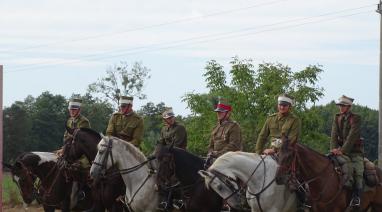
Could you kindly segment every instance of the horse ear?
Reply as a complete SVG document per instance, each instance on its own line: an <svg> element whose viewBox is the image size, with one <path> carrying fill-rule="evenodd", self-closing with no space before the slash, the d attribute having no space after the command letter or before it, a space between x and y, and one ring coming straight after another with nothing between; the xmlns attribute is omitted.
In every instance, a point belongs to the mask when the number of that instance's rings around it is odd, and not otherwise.
<svg viewBox="0 0 382 212"><path fill-rule="evenodd" d="M199 169L198 174L204 178L211 178L212 176L210 172L204 170L200 170Z"/></svg>
<svg viewBox="0 0 382 212"><path fill-rule="evenodd" d="M2 166L8 169L12 170L13 166L11 164L5 163L3 162L2 164L4 165Z"/></svg>

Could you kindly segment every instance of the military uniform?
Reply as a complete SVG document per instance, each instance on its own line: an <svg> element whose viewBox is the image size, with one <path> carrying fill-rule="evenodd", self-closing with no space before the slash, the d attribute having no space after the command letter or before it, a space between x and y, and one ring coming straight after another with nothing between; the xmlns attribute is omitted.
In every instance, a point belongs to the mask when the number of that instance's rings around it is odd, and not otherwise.
<svg viewBox="0 0 382 212"><path fill-rule="evenodd" d="M143 119L138 115L134 112L130 112L130 113L125 115L120 112L115 112L112 116L109 121L106 133L107 136L114 136L122 139L126 141L130 142L137 147L139 147L143 137L144 128Z"/></svg>
<svg viewBox="0 0 382 212"><path fill-rule="evenodd" d="M208 152L216 151L216 156L219 156L229 151L241 151L242 149L241 131L240 127L238 123L229 119L217 124L212 131L210 141L208 148Z"/></svg>
<svg viewBox="0 0 382 212"><path fill-rule="evenodd" d="M164 126L161 130L160 137L160 141L165 144L169 144L174 143L174 146L179 148L186 149L187 145L187 134L186 130L184 126L180 124L175 121L173 125L169 126Z"/></svg>
<svg viewBox="0 0 382 212"><path fill-rule="evenodd" d="M342 114L339 113L334 116L332 127L331 136L331 149L340 148L342 153L346 156L349 157L353 168L355 172L355 182L357 188L362 188L363 174L364 169L363 156L363 145L360 138L361 120L360 116L349 111L348 113Z"/></svg>
<svg viewBox="0 0 382 212"><path fill-rule="evenodd" d="M72 129L83 128L91 128L89 120L84 116L80 114L76 117L71 117L67 120L66 125L68 128L74 130ZM70 138L72 136L67 132L69 131L65 131L64 136L64 141Z"/></svg>
<svg viewBox="0 0 382 212"><path fill-rule="evenodd" d="M277 148L280 144L278 139L281 139L282 134L283 135L287 136L292 143L296 143L300 140L301 132L301 122L299 118L293 114L289 112L286 116L278 113L273 114L268 117L258 137L256 144L256 153L261 154L264 150L269 137L273 145L271 145Z"/></svg>

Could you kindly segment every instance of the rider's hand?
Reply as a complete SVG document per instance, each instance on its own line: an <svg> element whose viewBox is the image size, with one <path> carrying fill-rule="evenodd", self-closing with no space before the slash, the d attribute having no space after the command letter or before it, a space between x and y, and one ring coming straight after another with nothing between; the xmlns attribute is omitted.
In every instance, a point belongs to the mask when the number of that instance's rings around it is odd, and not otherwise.
<svg viewBox="0 0 382 212"><path fill-rule="evenodd" d="M332 154L337 155L342 155L343 154L341 150L342 149L337 148L336 149L332 149L331 152Z"/></svg>
<svg viewBox="0 0 382 212"><path fill-rule="evenodd" d="M265 149L263 152L263 154L270 155L275 154L275 150L273 149Z"/></svg>

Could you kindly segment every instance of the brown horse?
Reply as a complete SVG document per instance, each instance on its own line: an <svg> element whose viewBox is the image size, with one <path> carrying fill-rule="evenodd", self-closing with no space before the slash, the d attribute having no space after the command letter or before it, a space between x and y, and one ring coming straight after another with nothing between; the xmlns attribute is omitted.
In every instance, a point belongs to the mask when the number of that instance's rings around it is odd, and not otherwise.
<svg viewBox="0 0 382 212"><path fill-rule="evenodd" d="M307 194L309 201L312 205L312 211L329 212L341 212L349 210L348 206L351 199L351 190L344 188L344 181L340 173L336 171L335 167L329 158L301 144L289 144L289 141L284 141L279 154L279 163L280 165L276 175L277 181L298 187L299 186L304 186L308 188ZM363 192L361 196L361 210L366 211L370 209L375 212L382 211L382 185L380 182L378 185L370 190ZM382 179L382 172L379 168L377 172L379 179Z"/></svg>
<svg viewBox="0 0 382 212"><path fill-rule="evenodd" d="M107 170L102 177L94 180L91 186L93 202L93 210L97 212L102 212L106 209L111 212L121 212L124 210L124 206L123 202L116 200L125 195L125 185L121 176L118 171L112 168ZM85 128L76 129L74 130L67 128L67 130L73 137L73 139L67 140L63 148L63 158L70 163L72 163L79 159L84 154L88 160L88 161L92 162L94 159L98 151L97 146L101 139L101 135L95 131L91 129Z"/></svg>

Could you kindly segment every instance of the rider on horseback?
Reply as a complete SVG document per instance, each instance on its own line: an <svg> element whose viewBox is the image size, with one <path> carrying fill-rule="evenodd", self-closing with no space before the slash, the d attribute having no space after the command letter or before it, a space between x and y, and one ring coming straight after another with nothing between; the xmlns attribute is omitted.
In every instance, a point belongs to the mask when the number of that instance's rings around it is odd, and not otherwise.
<svg viewBox="0 0 382 212"><path fill-rule="evenodd" d="M75 129L84 128L90 128L90 123L88 119L84 116L81 113L81 108L82 100L78 98L74 98L70 99L68 108L70 117L68 119L66 123L66 129L67 129L64 134L64 144L67 142L71 142L73 139L73 134L71 134L68 130L72 131L72 133ZM77 161L78 167L77 167L81 173L88 173L87 169L89 169L91 165L89 161L87 159L85 155L82 155L80 159ZM78 185L78 189L76 193L76 200L79 201L85 198L85 194L84 189L89 189L87 188L86 187L86 183L77 181L79 182L74 182L79 184ZM57 152L60 154L60 150ZM74 185L73 188L75 188Z"/></svg>
<svg viewBox="0 0 382 212"><path fill-rule="evenodd" d="M353 180L353 196L351 202L351 207L360 207L360 194L363 188L363 172L364 168L363 157L363 146L360 134L361 124L361 117L357 114L352 113L351 108L354 99L344 95L341 96L336 104L339 108L340 113L336 114L333 120L332 128L331 133L331 152L335 155L341 155L347 159L352 166Z"/></svg>
<svg viewBox="0 0 382 212"><path fill-rule="evenodd" d="M177 122L172 108L168 106L162 114L162 117L164 122L164 126L161 130L160 138L159 142L166 145L172 145L172 144L176 147L186 150L187 146L187 133L185 127ZM183 207L184 203L181 199L172 199L176 196L180 196L180 194L176 193L171 189L165 189L162 187L169 187L167 186L173 187L179 184L178 180L173 175L170 179L163 179L167 182L163 182L162 183L160 179L158 183L158 188L163 201L160 202L158 209L164 211L171 209L173 206L178 209Z"/></svg>

